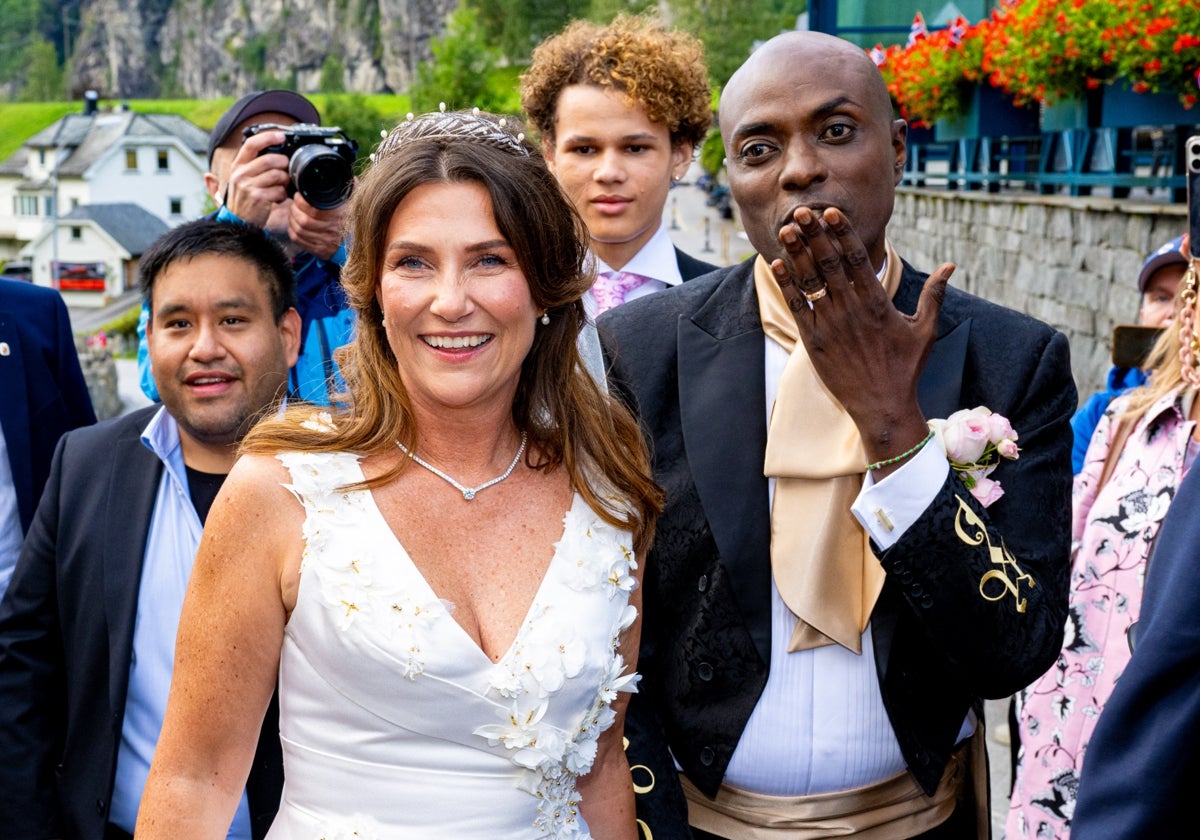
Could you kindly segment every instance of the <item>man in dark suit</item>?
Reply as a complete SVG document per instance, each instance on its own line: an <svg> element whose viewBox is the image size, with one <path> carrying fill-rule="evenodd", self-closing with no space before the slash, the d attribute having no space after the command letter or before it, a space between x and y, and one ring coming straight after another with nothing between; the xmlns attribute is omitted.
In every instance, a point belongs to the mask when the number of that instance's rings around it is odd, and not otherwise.
<svg viewBox="0 0 1200 840"><path fill-rule="evenodd" d="M48 475L53 451L63 432L94 423L96 419L77 354L66 307L57 291L17 281L0 279L0 459L0 556L0 597L7 587L23 536L27 532Z"/></svg>
<svg viewBox="0 0 1200 840"><path fill-rule="evenodd" d="M986 758L982 743L982 698L1004 698L1046 670L1062 642L1068 579L1071 417L1076 401L1065 337L1042 323L945 286L952 265L927 276L902 262L884 235L905 161L906 123L895 119L879 71L860 48L825 34L793 31L767 42L729 79L719 106L731 187L757 258L614 310L598 320L613 387L642 416L666 501L646 567L640 689L630 706L627 732L641 819L655 838L708 837L973 837L987 834ZM1021 441L1020 459L1002 462L992 475L1005 494L989 506L974 496L926 421L980 405L1010 419Z"/></svg>
<svg viewBox="0 0 1200 840"><path fill-rule="evenodd" d="M1200 625L1197 615L1200 590L1197 556L1200 550L1200 470L1192 469L1183 481L1165 519L1148 567L1140 619L1135 626L1136 647L1099 719L1085 755L1072 822L1072 835L1081 838L1105 838L1125 840L1160 840L1195 836L1194 795L1200 784Z"/></svg>
<svg viewBox="0 0 1200 840"><path fill-rule="evenodd" d="M162 405L64 435L58 446L44 493L0 609L0 820L5 838L111 840L130 837L166 705L180 608L206 514L235 458L237 444L257 416L277 404L298 351L300 320L294 306L294 277L284 252L260 232L242 225L204 220L183 225L164 235L141 257L142 289L151 312L147 336ZM268 715L251 779L229 836L247 840L264 836L278 805L283 773L277 725Z"/></svg>

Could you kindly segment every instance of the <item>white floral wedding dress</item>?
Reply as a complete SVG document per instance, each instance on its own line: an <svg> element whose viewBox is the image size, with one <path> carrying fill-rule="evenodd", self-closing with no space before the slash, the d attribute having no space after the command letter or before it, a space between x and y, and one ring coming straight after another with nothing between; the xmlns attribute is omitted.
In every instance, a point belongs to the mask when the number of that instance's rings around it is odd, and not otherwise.
<svg viewBox="0 0 1200 840"><path fill-rule="evenodd" d="M632 691L637 676L627 674L616 644L637 613L627 602L635 566L629 535L605 524L577 494L564 520L564 532L538 592L509 651L495 664L450 616L450 605L438 599L388 527L369 492L336 490L363 479L356 455L292 453L278 456L291 473L291 489L306 509L304 554L297 603L286 629L280 668L281 735L285 762L285 788L269 840L362 840L402 838L587 838L575 782L593 763L598 735L614 722L611 704L619 691Z"/></svg>

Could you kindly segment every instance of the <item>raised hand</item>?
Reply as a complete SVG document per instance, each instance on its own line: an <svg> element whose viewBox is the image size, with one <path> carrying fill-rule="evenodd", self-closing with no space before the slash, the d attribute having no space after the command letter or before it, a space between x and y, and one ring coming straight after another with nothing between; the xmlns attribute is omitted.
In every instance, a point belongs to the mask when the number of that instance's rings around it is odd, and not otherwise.
<svg viewBox="0 0 1200 840"><path fill-rule="evenodd" d="M792 222L778 232L787 257L772 261L771 270L779 283L815 369L830 392L840 401L859 428L868 459L875 462L897 455L922 440L929 432L917 401L917 383L936 336L937 319L953 264L943 263L930 276L921 293L915 315L909 316L897 311L878 279L865 248L842 211L831 207L819 216L806 206L795 209ZM878 478L892 470L886 468L875 473Z"/></svg>

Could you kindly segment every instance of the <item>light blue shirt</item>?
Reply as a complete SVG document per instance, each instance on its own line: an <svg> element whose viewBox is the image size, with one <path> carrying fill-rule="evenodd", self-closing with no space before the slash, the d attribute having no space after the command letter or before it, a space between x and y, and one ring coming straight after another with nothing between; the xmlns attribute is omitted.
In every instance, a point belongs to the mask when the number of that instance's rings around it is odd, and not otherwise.
<svg viewBox="0 0 1200 840"><path fill-rule="evenodd" d="M152 515L139 588L128 687L109 821L132 834L136 823L138 808L164 718L173 667L176 632L186 588L202 532L201 522L190 499L178 425L163 407L154 416L142 434L142 441L164 464ZM251 840L248 800L243 792L228 838L232 840Z"/></svg>
<svg viewBox="0 0 1200 840"><path fill-rule="evenodd" d="M19 554L23 539L23 534L16 493L6 441L2 429L0 429L0 598L2 598L12 576Z"/></svg>

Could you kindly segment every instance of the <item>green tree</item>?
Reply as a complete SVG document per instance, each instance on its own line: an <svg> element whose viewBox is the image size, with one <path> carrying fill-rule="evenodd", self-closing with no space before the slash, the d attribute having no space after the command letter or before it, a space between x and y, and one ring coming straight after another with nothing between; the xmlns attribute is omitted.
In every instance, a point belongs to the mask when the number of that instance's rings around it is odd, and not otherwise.
<svg viewBox="0 0 1200 840"><path fill-rule="evenodd" d="M479 12L465 4L461 4L450 16L445 35L431 40L430 45L432 60L419 65L416 81L411 92L414 109L418 111L435 110L443 101L449 109L478 107L490 111L501 111L507 100L489 88L488 80L500 61L500 51L491 46L479 21Z"/></svg>
<svg viewBox="0 0 1200 840"><path fill-rule="evenodd" d="M722 136L718 128L712 128L701 145L699 160L702 168L710 177L717 178L725 167L725 154Z"/></svg>
<svg viewBox="0 0 1200 840"><path fill-rule="evenodd" d="M479 13L479 17L488 41L499 46L504 58L517 63L526 63L534 47L547 37L556 33L572 20L589 16L593 0L470 0ZM639 5L648 0L634 0L634 4Z"/></svg>
<svg viewBox="0 0 1200 840"><path fill-rule="evenodd" d="M590 0L588 15L589 19L598 23L606 24L612 21L619 12L626 12L632 14L640 14L658 7L658 3L653 0Z"/></svg>
<svg viewBox="0 0 1200 840"><path fill-rule="evenodd" d="M59 64L57 54L53 45L39 36L21 52L24 70L24 85L19 98L23 101L35 101L40 102L61 100L65 94L63 70Z"/></svg>
<svg viewBox="0 0 1200 840"><path fill-rule="evenodd" d="M794 29L798 15L807 9L807 0L761 0L751 3L740 0L671 0L675 25L695 35L704 43L710 78L716 85L723 86L730 76L745 60L756 42L764 41L785 30Z"/></svg>
<svg viewBox="0 0 1200 840"><path fill-rule="evenodd" d="M43 3L38 0L0 0L0 82L6 82L20 79L26 66L26 55L25 50L39 40L43 40L39 35L39 27L43 20Z"/></svg>
<svg viewBox="0 0 1200 840"><path fill-rule="evenodd" d="M361 167L380 139L380 131L391 128L394 122L370 104L361 92L343 95L325 97L319 107L323 125L341 128L344 132L358 143L359 166Z"/></svg>
<svg viewBox="0 0 1200 840"><path fill-rule="evenodd" d="M336 55L332 53L326 56L321 68L319 82L319 90L323 93L340 93L345 91L344 78L345 67L342 60Z"/></svg>

